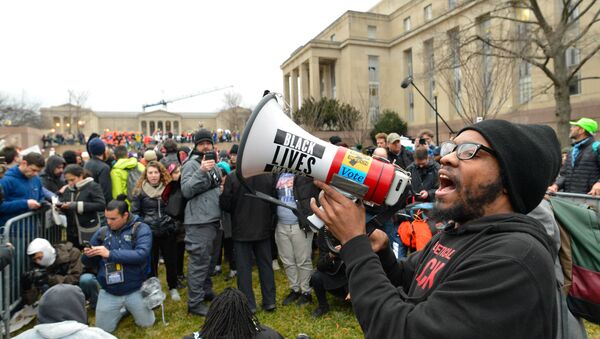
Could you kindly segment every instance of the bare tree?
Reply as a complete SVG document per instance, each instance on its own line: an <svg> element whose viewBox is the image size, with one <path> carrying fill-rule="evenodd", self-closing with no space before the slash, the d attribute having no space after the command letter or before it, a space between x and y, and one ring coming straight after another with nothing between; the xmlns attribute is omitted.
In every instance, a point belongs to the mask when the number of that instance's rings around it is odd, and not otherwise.
<svg viewBox="0 0 600 339"><path fill-rule="evenodd" d="M581 81L589 78L598 79L597 76L582 78L580 74L581 69L600 49L600 40L597 33L596 25L600 20L600 3L596 0L557 0L558 8L552 3L535 0L524 0L520 1L508 0L497 1L483 0L493 7L489 17L493 20L500 20L511 24L514 28L496 36L486 36L479 34L475 38L493 48L487 55L502 58L511 58L531 65L542 71L551 83L547 86L553 89L556 106L559 139L564 146L569 143L569 122L571 118L571 107L570 96L572 92L577 91Z"/></svg>
<svg viewBox="0 0 600 339"><path fill-rule="evenodd" d="M79 133L83 123L80 123L81 119L82 112L84 111L84 107L90 94L86 91L80 91L80 92L70 89L68 90L69 102L69 118L68 122L69 124L68 129L65 130L69 133L73 133L74 129ZM76 129L74 128L73 123L76 125Z"/></svg>
<svg viewBox="0 0 600 339"><path fill-rule="evenodd" d="M220 113L222 119L226 125L225 127L234 131L238 131L244 128L245 124L249 117L251 112L249 109L241 107L242 97L240 93L229 91L224 94L223 103L224 105Z"/></svg>
<svg viewBox="0 0 600 339"><path fill-rule="evenodd" d="M30 102L26 100L25 95L22 95L20 99L11 98L9 95L0 93L0 126L27 126L39 128L43 127L41 116L39 112L39 104L34 102Z"/></svg>
<svg viewBox="0 0 600 339"><path fill-rule="evenodd" d="M495 58L490 55L491 47L472 37L477 34L488 37L495 31L501 31L502 27L497 26L492 28L489 16L484 16L459 31L458 29L448 32L448 38L435 39L438 43L435 64L436 73L440 75L439 87L448 97L455 110L465 125L470 125L478 119L494 119L511 97L513 85L515 60L510 58Z"/></svg>

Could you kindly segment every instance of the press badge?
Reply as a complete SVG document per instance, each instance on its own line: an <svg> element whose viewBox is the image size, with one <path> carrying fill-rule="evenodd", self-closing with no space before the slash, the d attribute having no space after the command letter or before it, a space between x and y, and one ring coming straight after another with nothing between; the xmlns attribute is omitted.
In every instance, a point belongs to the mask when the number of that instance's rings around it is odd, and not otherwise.
<svg viewBox="0 0 600 339"><path fill-rule="evenodd" d="M124 282L124 277L123 268L121 264L117 263L107 263L105 264L106 274L106 283L109 285L120 283Z"/></svg>

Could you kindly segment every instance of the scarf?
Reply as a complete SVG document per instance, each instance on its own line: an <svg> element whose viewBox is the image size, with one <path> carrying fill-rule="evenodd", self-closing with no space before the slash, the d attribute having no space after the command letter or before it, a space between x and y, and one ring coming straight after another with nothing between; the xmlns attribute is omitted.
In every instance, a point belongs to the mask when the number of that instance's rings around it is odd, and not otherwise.
<svg viewBox="0 0 600 339"><path fill-rule="evenodd" d="M142 189L150 198L154 198L161 197L162 193L163 192L165 187L163 183L161 181L158 186L152 186L148 181L144 181L142 185Z"/></svg>

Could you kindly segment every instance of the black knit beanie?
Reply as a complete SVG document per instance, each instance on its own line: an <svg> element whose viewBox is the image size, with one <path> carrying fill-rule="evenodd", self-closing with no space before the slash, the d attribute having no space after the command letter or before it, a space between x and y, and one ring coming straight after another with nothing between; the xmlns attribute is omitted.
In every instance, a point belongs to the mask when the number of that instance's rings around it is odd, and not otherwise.
<svg viewBox="0 0 600 339"><path fill-rule="evenodd" d="M502 120L485 120L474 125L463 128L458 134L466 130L473 130L479 132L489 143L491 148L495 150L500 167L503 183L508 192L509 198L515 212L526 214L535 208L541 201L547 189L555 180L561 165L561 155L560 144L553 129L543 125L529 125L517 124Z"/></svg>
<svg viewBox="0 0 600 339"><path fill-rule="evenodd" d="M194 145L198 145L200 142L205 141L209 141L212 145L213 143L212 133L206 129L200 129L193 135Z"/></svg>

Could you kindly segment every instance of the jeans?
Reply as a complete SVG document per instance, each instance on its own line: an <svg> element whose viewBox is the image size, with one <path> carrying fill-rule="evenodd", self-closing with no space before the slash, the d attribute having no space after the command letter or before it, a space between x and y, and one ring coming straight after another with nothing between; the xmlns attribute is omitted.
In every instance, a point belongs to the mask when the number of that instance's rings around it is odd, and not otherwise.
<svg viewBox="0 0 600 339"><path fill-rule="evenodd" d="M209 272L213 242L216 235L219 224L214 222L213 224L193 225L185 225L186 229L186 234L185 239L186 249L189 255L188 260L188 273L187 277L188 285L188 310L192 312L197 312L199 307L203 303L205 295L212 292L212 282Z"/></svg>
<svg viewBox="0 0 600 339"><path fill-rule="evenodd" d="M97 303L99 291L99 285L95 275L90 273L85 273L80 276L79 285L83 292L85 296L86 300L89 300L91 308L95 310Z"/></svg>
<svg viewBox="0 0 600 339"><path fill-rule="evenodd" d="M311 291L309 283L313 267L311 259L313 232L306 232L300 228L298 224L286 224L278 223L275 233L275 239L280 257L286 273L290 287L293 291L306 293Z"/></svg>
<svg viewBox="0 0 600 339"><path fill-rule="evenodd" d="M243 242L239 241L234 241L234 250L236 257L238 278L237 279L237 287L246 295L251 310L256 310L256 302L254 293L252 287L252 278L253 254L258 268L262 297L262 306L274 306L276 302L276 289L273 269L272 266L270 238L264 240Z"/></svg>
<svg viewBox="0 0 600 339"><path fill-rule="evenodd" d="M98 302L96 308L96 326L111 334L116 328L124 314L120 311L124 307L132 315L136 324L141 327L149 327L153 325L155 321L155 316L153 311L144 304L141 289L124 296L115 296L101 289L98 298Z"/></svg>

